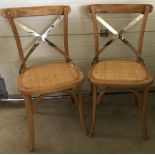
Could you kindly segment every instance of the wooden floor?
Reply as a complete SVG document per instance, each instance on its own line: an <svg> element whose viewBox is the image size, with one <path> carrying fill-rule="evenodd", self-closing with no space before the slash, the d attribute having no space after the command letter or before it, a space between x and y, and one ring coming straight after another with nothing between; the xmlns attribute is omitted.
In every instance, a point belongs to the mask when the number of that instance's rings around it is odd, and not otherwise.
<svg viewBox="0 0 155 155"><path fill-rule="evenodd" d="M141 130L138 117L138 107L134 103L134 97L130 94L109 95L105 96L101 103L97 108L97 117L95 130L95 135L91 138L85 136L81 128L78 114L78 110L71 102L70 98L56 99L46 99L43 103L39 105L38 113L35 117L36 139L36 149L34 153L155 153L155 93L150 93L149 98L148 104L149 110L149 129L150 137L148 141L144 141L141 137ZM27 140L27 131L26 116L23 102L0 102L0 153L28 153ZM90 120L91 102L90 97L84 97L87 121L88 123Z"/></svg>

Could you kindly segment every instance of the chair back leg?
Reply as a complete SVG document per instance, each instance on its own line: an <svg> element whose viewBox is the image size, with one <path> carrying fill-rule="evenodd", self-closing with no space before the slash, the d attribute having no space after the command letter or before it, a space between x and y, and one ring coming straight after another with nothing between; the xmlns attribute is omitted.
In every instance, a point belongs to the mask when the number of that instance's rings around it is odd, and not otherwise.
<svg viewBox="0 0 155 155"><path fill-rule="evenodd" d="M93 84L92 85L92 100L93 98L92 105L92 110L91 123L89 132L89 136L91 136L94 128L96 116L96 111L97 97L97 86Z"/></svg>
<svg viewBox="0 0 155 155"><path fill-rule="evenodd" d="M78 98L79 104L78 102L79 112L81 125L84 130L86 134L87 135L88 135L88 131L85 120L84 111L83 99L82 94L82 85L81 83L78 87Z"/></svg>
<svg viewBox="0 0 155 155"><path fill-rule="evenodd" d="M144 140L147 140L148 139L148 135L147 122L147 117L146 119L147 115L147 99L148 95L149 87L147 87L144 89L143 98L141 109L141 116L142 130L142 135Z"/></svg>

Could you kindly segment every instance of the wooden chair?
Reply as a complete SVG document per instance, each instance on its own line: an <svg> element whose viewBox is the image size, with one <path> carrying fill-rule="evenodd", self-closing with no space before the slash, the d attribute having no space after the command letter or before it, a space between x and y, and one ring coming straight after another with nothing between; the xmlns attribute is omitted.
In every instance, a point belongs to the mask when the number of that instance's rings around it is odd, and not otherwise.
<svg viewBox="0 0 155 155"><path fill-rule="evenodd" d="M70 11L70 6L42 6L40 7L33 7L13 8L5 9L1 11L2 15L8 19L11 25L15 38L18 49L19 55L21 61L21 65L18 78L17 85L19 91L23 95L27 112L28 117L29 131L29 148L31 152L34 148L34 126L33 113L35 113L38 104L42 98L50 93L56 93L62 91L71 95L77 105L78 105L81 124L87 135L87 130L85 124L84 116L83 112L82 89L82 82L84 77L82 73L72 62L71 58L69 57L68 46L68 14ZM64 62L53 62L35 66L33 67L26 67L26 62L30 56L41 42L43 42L53 48L57 51L64 56L65 60ZM18 18L24 17L39 16L45 16L48 15L56 15L57 17L51 24L44 33L40 34L19 21ZM64 50L63 50L53 43L47 38L49 32L52 32L54 29L64 18L63 30L64 28ZM19 34L17 30L17 26L21 28L27 32L31 35L37 37L29 51L24 56L24 50L21 43ZM39 97L34 101L32 101L32 94Z"/></svg>
<svg viewBox="0 0 155 155"><path fill-rule="evenodd" d="M133 92L137 99L139 104L142 127L142 134L144 139L148 138L147 130L146 117L146 103L149 87L153 81L153 78L150 72L145 65L143 60L141 56L145 27L148 15L152 10L152 5L142 4L94 4L88 6L88 12L92 14L94 32L95 52L95 57L89 72L88 77L91 83L92 89L92 115L90 128L89 132L89 136L91 136L94 128L96 113L96 106L99 102L102 96L104 95L108 88L123 88L128 89ZM127 46L134 52L136 56L136 60L123 60L119 59L113 60L100 60L99 57L102 52L111 44L113 43L116 38L123 42ZM103 19L101 15L107 13L134 13L141 14L132 21L126 26L122 28L119 32L116 30L108 23ZM131 44L123 35L123 34L134 25L141 20L142 19L137 49L133 46ZM98 23L103 25L113 34L114 34L113 38L106 42L104 46L100 48L99 44L98 31L99 33L98 27ZM101 92L97 93L97 87L100 87L104 89ZM142 98L140 92L139 94L139 89L143 89L144 91Z"/></svg>

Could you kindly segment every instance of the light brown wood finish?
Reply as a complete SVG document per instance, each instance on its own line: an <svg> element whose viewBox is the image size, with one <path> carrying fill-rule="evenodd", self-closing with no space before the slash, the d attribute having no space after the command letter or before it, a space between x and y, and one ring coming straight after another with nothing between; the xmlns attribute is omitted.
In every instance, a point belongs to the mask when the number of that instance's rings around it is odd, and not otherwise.
<svg viewBox="0 0 155 155"><path fill-rule="evenodd" d="M92 4L94 5L89 5L88 8L88 12L91 13L92 13L91 8L94 8L96 14L97 13L145 13L147 5L148 6L150 7L149 12L152 12L153 7L151 5L147 4Z"/></svg>
<svg viewBox="0 0 155 155"><path fill-rule="evenodd" d="M28 117L29 127L29 150L32 151L34 150L34 125L33 116L36 112L38 103L42 100L44 96L53 93L62 92L60 91L68 92L73 98L77 105L79 109L79 114L82 127L87 135L87 130L85 122L84 113L84 107L82 99L82 83L84 78L83 74L75 65L71 63L71 60L69 56L68 45L68 14L70 11L70 6L46 6L44 7L36 7L16 8L12 8L1 10L2 15L8 19L11 25L15 38L18 49L20 59L22 64L21 69L24 66L24 68L19 72L19 76L17 82L17 87L20 92L24 97L25 104ZM20 35L18 33L14 19L21 17L40 16L44 16L47 15L63 15L64 19L64 26L63 24L64 32L64 50L63 50L56 46L46 39L46 43L48 44L58 51L62 53L65 59L63 62L56 62L46 63L32 67L26 67L26 63L29 57L33 51L29 50L28 56L24 56L24 54L21 43L20 39ZM32 96L34 95L39 97L36 100L32 101ZM34 46L31 48L35 48L38 46ZM73 91L77 88L77 92Z"/></svg>
<svg viewBox="0 0 155 155"><path fill-rule="evenodd" d="M97 87L94 83L92 86L92 115L90 127L89 132L89 136L91 136L94 128L96 116L96 112L97 98Z"/></svg>
<svg viewBox="0 0 155 155"><path fill-rule="evenodd" d="M64 15L64 8L66 9L68 13L69 13L71 9L69 8L71 7L66 6L62 6L58 5L60 6L43 6L31 7L27 7L13 8L9 8L2 11L2 15L7 18L16 18L23 17L38 16L52 15Z"/></svg>
<svg viewBox="0 0 155 155"><path fill-rule="evenodd" d="M28 119L27 117L28 122L29 132L29 145L28 143L29 147L29 150L32 151L34 150L34 135L35 137L34 129L34 125L33 112L32 97L29 95L23 95L26 109L27 113L27 115Z"/></svg>
<svg viewBox="0 0 155 155"><path fill-rule="evenodd" d="M91 136L92 135L96 117L96 107L97 103L101 100L101 96L105 94L106 88L124 88L130 90L134 94L139 106L140 112L140 116L142 127L142 134L144 139L148 138L146 119L146 114L147 96L149 88L149 87L153 81L153 76L144 64L141 58L143 41L144 34L148 13L152 11L152 6L148 4L94 4L88 6L88 12L92 14L94 33L95 56L94 61L88 75L88 77L91 83L92 93L92 114L91 123L89 131L89 136ZM97 13L140 13L144 14L141 24L139 39L137 50L135 50L137 59L135 60L122 60L118 59L114 60L108 60L104 61L99 59L99 55L101 50L99 48L98 28L98 24L96 16ZM138 90L143 88L144 89L144 93L142 97L141 96ZM103 89L98 95L96 89L101 86Z"/></svg>

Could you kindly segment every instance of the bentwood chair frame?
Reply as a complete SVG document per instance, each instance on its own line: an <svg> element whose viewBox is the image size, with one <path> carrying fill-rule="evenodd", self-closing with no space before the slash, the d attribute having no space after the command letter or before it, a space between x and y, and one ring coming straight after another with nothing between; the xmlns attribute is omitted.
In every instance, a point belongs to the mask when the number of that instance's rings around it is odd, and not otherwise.
<svg viewBox="0 0 155 155"><path fill-rule="evenodd" d="M2 10L2 15L8 19L15 37L21 63L17 85L18 85L18 89L23 96L27 112L28 117L29 131L29 149L31 152L34 148L34 124L33 115L36 111L37 106L39 102L43 99L43 97L49 94L58 92L63 91L71 96L78 107L79 108L79 112L81 124L87 135L87 130L85 125L84 114L82 95L82 89L83 75L81 71L73 64L71 58L69 57L68 44L68 15L70 11L70 6L64 6L60 5L58 6L46 6L30 7L14 8L10 8ZM66 62L55 62L37 66L33 67L26 67L26 63L28 59L41 42L43 42L50 46L64 56ZM31 28L25 25L16 19L23 17L41 16L45 16L47 15L57 15L57 17L43 34L40 34ZM53 31L57 24L61 22L64 18L63 30L64 28L64 50L63 50L53 43L47 38L49 32ZM21 43L19 34L16 26L17 26L28 32L30 34L36 37L36 39L29 51L24 56L24 50ZM56 76L57 79L56 84L52 83L53 79L49 80L47 84L46 80L51 77L43 77L41 76L46 73L50 76L50 72L54 72L51 76ZM26 86L23 84L28 80L25 78L31 78L33 75L32 80L36 77L35 83L37 83L34 90L33 87L33 81L29 80L30 84ZM32 100L32 95L39 96L34 100ZM37 80L40 76L42 79L39 79L38 83ZM63 70L63 73L57 74ZM35 74L40 74L35 76L34 73ZM66 82L62 82L66 79ZM55 69L56 72L52 71ZM65 76L70 76L66 78ZM32 89L31 87L32 84Z"/></svg>
<svg viewBox="0 0 155 155"><path fill-rule="evenodd" d="M88 12L92 14L94 33L95 55L91 68L89 72L88 77L91 83L92 89L92 114L91 123L89 131L89 136L91 136L94 128L96 116L96 106L100 101L101 98L109 88L124 88L129 90L134 93L135 97L138 102L140 110L140 116L142 127L142 134L144 139L148 139L146 116L146 111L147 99L149 87L153 81L152 73L147 69L141 56L142 52L143 38L148 15L153 9L151 5L147 4L93 4L88 6ZM113 43L116 38L120 40L134 52L136 56L136 60L132 61L133 60L108 60L104 61L99 59L100 54L111 44ZM108 23L99 15L102 13L117 13L136 13L141 14L137 17L126 26L124 27L118 32ZM138 43L138 47L137 49L122 35L134 25L141 20L142 19ZM107 42L101 49L99 45L98 28L98 23L101 23L105 27L112 33L114 34L114 37ZM140 70L145 74L144 78L138 78L142 74L136 75ZM139 91L139 88L143 88L144 92L142 97ZM99 86L103 88L101 92L97 93L97 89ZM137 67L137 71L134 73L132 70ZM131 77L124 77L123 73ZM121 74L122 71L122 76Z"/></svg>

